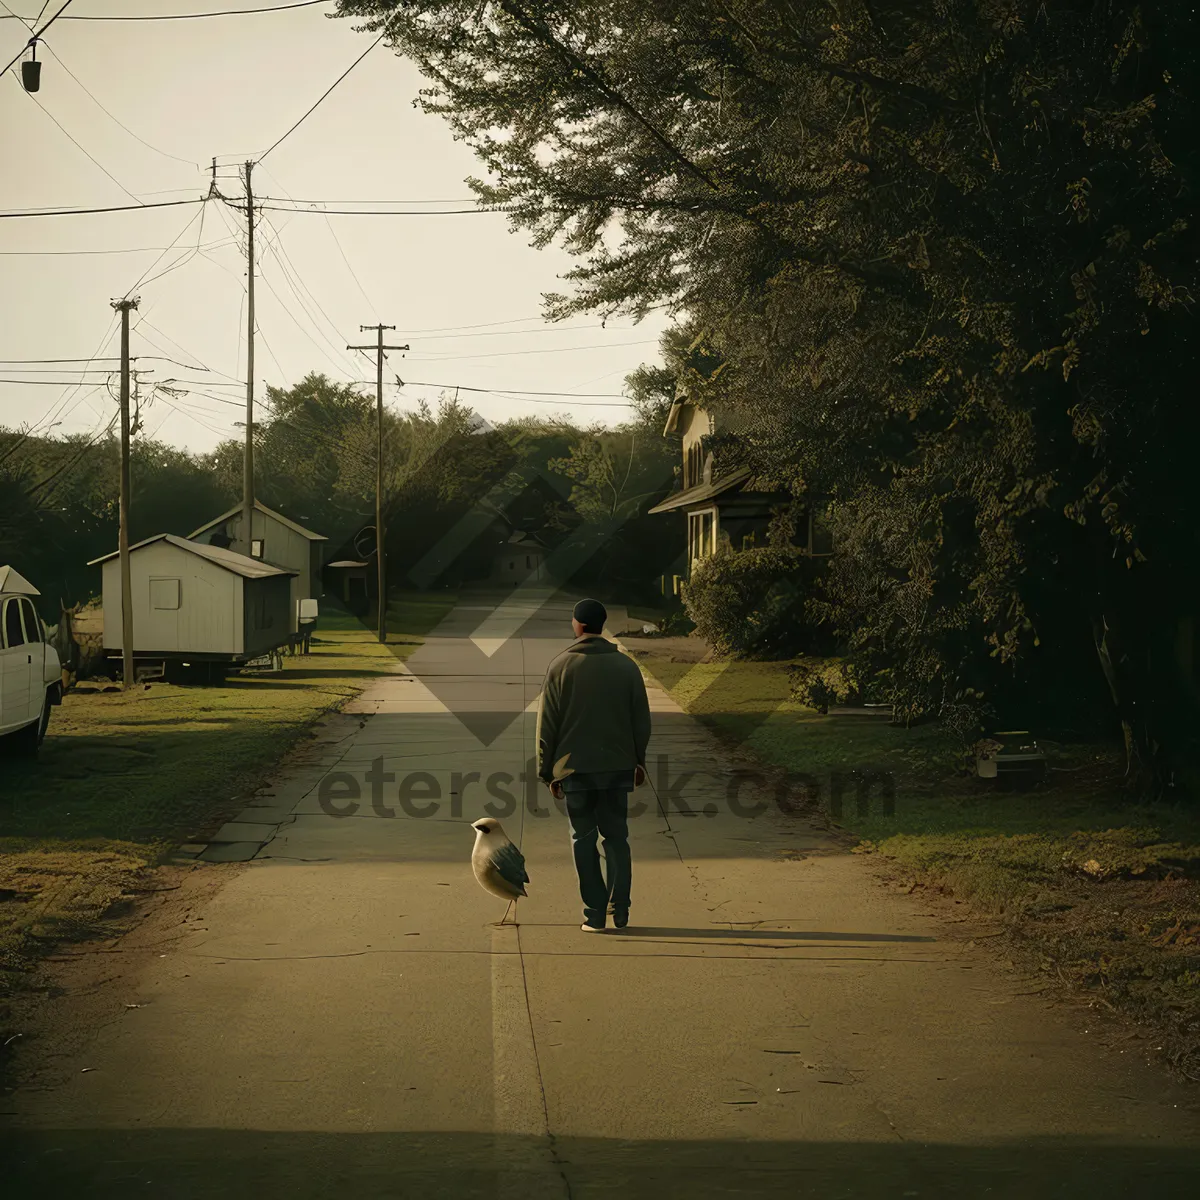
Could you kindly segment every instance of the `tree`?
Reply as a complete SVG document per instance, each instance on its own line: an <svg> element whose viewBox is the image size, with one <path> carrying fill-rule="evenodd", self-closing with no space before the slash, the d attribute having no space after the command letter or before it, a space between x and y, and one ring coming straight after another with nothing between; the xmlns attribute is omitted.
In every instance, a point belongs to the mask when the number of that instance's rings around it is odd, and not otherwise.
<svg viewBox="0 0 1200 1200"><path fill-rule="evenodd" d="M539 2L341 0L341 14L366 17L429 77L421 102L475 149L489 176L471 185L543 245L556 239L580 257L568 293L549 299L552 317L587 310L641 314L660 304L683 316L717 366L694 382L705 404L746 418L724 448L800 493L816 490L834 497L844 548L829 578L826 616L891 678L898 703L929 713L1059 652L1072 663L1083 630L1096 653L1089 688L1107 688L1127 741L1131 778L1160 787L1190 727L1171 639L1189 607L1199 512L1186 485L1197 416L1187 398L1195 344L1187 313L1195 285L1192 15L1073 0L1050 7L1032 0L944 0L929 7L864 1L804 4L747 0Z"/></svg>

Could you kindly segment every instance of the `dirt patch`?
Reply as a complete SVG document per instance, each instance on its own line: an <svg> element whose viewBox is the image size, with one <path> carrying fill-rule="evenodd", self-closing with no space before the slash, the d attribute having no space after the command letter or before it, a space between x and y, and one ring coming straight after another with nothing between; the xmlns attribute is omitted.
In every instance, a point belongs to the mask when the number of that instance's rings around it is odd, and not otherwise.
<svg viewBox="0 0 1200 1200"><path fill-rule="evenodd" d="M39 958L22 988L6 999L0 1012L0 1091L7 1095L21 1087L55 1087L67 1077L65 1067L98 1026L118 1016L136 1000L131 989L143 965L158 957L186 931L186 918L199 908L245 866L195 863L144 868L135 876L119 915L110 917L85 940L63 945Z"/></svg>
<svg viewBox="0 0 1200 1200"><path fill-rule="evenodd" d="M674 663L691 664L711 661L713 651L703 639L693 636L683 637L635 636L621 635L620 642L634 658L652 656Z"/></svg>
<svg viewBox="0 0 1200 1200"><path fill-rule="evenodd" d="M860 845L859 850L868 853L884 876L911 891L961 904L963 915L980 928L990 927L988 946L1010 965L1041 979L1045 994L1084 1003L1090 1011L1103 1013L1124 1026L1126 1036L1142 1039L1148 1059L1188 1080L1200 1082L1200 881L1182 878L1150 879L1110 877L1102 880L1064 875L1016 911L992 912L966 889L958 896L955 873L926 870Z"/></svg>
<svg viewBox="0 0 1200 1200"><path fill-rule="evenodd" d="M9 990L29 969L41 946L64 940L92 937L109 931L140 889L146 887L146 860L139 847L90 849L8 848L0 859L0 996Z"/></svg>

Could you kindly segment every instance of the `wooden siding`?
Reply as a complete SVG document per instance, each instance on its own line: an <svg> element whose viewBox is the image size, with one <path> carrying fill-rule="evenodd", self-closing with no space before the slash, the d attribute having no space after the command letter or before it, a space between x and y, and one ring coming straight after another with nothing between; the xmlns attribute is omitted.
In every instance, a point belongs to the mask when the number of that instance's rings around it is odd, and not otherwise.
<svg viewBox="0 0 1200 1200"><path fill-rule="evenodd" d="M215 563L165 542L154 543L130 554L135 653L157 653L240 654L243 635L243 584L265 581L248 581ZM103 563L104 650L123 651L120 561L116 556ZM179 581L179 608L158 610L151 605L151 579L175 579Z"/></svg>

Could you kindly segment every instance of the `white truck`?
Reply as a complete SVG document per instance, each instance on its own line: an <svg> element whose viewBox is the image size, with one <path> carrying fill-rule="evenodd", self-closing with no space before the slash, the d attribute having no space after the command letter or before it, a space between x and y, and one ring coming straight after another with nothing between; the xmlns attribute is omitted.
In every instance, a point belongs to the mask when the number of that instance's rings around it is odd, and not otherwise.
<svg viewBox="0 0 1200 1200"><path fill-rule="evenodd" d="M45 735L52 706L62 703L62 676L60 660L56 650L47 643L45 629L30 598L41 594L11 566L0 566L0 747L35 757Z"/></svg>

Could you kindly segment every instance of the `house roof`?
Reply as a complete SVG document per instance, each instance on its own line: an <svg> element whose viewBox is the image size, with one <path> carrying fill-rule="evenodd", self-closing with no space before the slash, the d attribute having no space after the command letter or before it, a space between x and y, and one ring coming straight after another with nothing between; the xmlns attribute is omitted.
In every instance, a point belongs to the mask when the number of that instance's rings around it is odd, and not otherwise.
<svg viewBox="0 0 1200 1200"><path fill-rule="evenodd" d="M514 530L503 544L509 546L544 551L547 547L536 532L518 530Z"/></svg>
<svg viewBox="0 0 1200 1200"><path fill-rule="evenodd" d="M743 485L749 481L752 473L750 468L744 467L712 482L702 484L674 493L662 502L648 510L649 514L654 514L676 510L714 498L726 492Z"/></svg>
<svg viewBox="0 0 1200 1200"><path fill-rule="evenodd" d="M256 578L297 575L298 572L282 569L223 548L211 546L168 534L160 534L129 547L131 554L152 544L165 541L173 546L215 563L223 568L246 578ZM114 552L88 562L89 566L101 564L118 557L119 552Z"/></svg>
<svg viewBox="0 0 1200 1200"><path fill-rule="evenodd" d="M42 594L11 565L2 565L0 569L0 592L36 596Z"/></svg>
<svg viewBox="0 0 1200 1200"><path fill-rule="evenodd" d="M254 506L256 510L276 520L293 531L312 541L321 541L328 540L325 536L312 532L260 502L256 500ZM195 530L188 537L193 538L243 512L240 504Z"/></svg>

